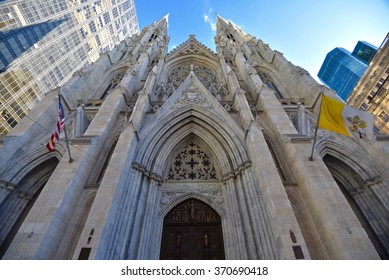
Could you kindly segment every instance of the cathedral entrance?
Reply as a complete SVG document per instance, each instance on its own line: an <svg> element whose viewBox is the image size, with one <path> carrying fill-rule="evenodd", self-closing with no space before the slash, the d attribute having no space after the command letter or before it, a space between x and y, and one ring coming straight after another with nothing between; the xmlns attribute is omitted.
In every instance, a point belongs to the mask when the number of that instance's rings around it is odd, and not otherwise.
<svg viewBox="0 0 389 280"><path fill-rule="evenodd" d="M224 259L224 248L222 234L221 219L217 212L205 203L196 199L189 199L179 204L175 207L165 216L164 221L160 259L198 260L217 259Z"/></svg>

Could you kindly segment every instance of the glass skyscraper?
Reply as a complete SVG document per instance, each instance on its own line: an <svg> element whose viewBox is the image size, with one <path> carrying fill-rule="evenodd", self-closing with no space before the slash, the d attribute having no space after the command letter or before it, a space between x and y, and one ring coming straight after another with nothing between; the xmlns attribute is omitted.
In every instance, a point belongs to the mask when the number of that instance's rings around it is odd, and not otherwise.
<svg viewBox="0 0 389 280"><path fill-rule="evenodd" d="M7 134L36 104L49 91L67 81L75 71L82 68L85 64L95 62L101 53L111 49L124 38L139 31L135 8L134 0L49 0L45 1L35 0L9 0L0 2L0 135Z"/></svg>
<svg viewBox="0 0 389 280"><path fill-rule="evenodd" d="M352 53L352 55L361 61L368 65L370 65L369 64L377 52L378 48L372 45L367 42L363 41L358 41L358 42Z"/></svg>
<svg viewBox="0 0 389 280"><path fill-rule="evenodd" d="M345 101L361 77L368 66L368 64L374 56L377 50L375 47L365 42L359 41L352 54L343 48L336 48L329 52L326 57L319 71L318 76L321 81L330 88L336 91L340 98Z"/></svg>

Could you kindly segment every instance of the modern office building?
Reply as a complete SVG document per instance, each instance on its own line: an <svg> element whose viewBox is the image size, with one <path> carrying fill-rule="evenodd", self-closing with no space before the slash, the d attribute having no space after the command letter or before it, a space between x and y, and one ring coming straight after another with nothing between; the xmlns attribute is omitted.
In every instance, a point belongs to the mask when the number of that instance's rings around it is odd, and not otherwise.
<svg viewBox="0 0 389 280"><path fill-rule="evenodd" d="M368 68L363 75L352 92L347 101L347 104L353 107L370 112L376 116L375 121L375 132L383 134L389 134L389 58L389 33L388 33L379 48L376 55L375 55Z"/></svg>
<svg viewBox="0 0 389 280"><path fill-rule="evenodd" d="M351 54L347 49L337 47L328 53L319 71L318 76L321 81L327 86L337 92L338 96L344 101L346 100L368 66L368 63L372 58L376 52L376 48L369 44L361 41L360 40Z"/></svg>
<svg viewBox="0 0 389 280"><path fill-rule="evenodd" d="M363 41L358 41L358 42L354 49L352 53L352 55L367 65L369 65L369 64L377 52L377 47L374 46L367 42Z"/></svg>
<svg viewBox="0 0 389 280"><path fill-rule="evenodd" d="M101 53L110 50L119 42L129 35L136 33L139 29L133 0L96 0L92 1L80 0L72 0L68 1L56 0L43 1L35 0L9 0L0 2L0 135L7 134L43 97L45 93L62 84L70 78L74 72L97 60Z"/></svg>

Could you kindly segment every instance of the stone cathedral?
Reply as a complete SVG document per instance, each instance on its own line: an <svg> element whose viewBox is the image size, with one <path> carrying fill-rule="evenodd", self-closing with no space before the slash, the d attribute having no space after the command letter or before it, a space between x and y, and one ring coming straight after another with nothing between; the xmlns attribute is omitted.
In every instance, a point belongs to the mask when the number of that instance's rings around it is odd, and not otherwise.
<svg viewBox="0 0 389 280"><path fill-rule="evenodd" d="M312 161L310 157L322 93L335 96L334 92L318 84L304 69L294 65L267 45L221 17L217 17L216 53L204 46L192 35L178 47L168 53L168 20L167 16L117 45L115 49L102 55L98 61L77 71L67 83L48 94L0 143L0 257L7 259L273 259L389 259L389 137L375 134L374 139L357 139L319 130ZM69 141L69 155L63 131L54 152L48 152L45 146L54 129L58 114L58 93L61 93L66 117L65 128Z"/></svg>

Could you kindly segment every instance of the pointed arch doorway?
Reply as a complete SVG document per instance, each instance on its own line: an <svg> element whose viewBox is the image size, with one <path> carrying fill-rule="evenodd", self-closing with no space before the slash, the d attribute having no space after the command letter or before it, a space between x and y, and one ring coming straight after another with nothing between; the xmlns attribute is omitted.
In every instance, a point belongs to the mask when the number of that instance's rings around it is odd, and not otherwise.
<svg viewBox="0 0 389 280"><path fill-rule="evenodd" d="M221 219L219 215L215 210L205 203L199 200L193 198L184 201L177 205L166 215L164 219L160 259L202 260L211 259L225 259L224 252L224 247L222 233Z"/></svg>

